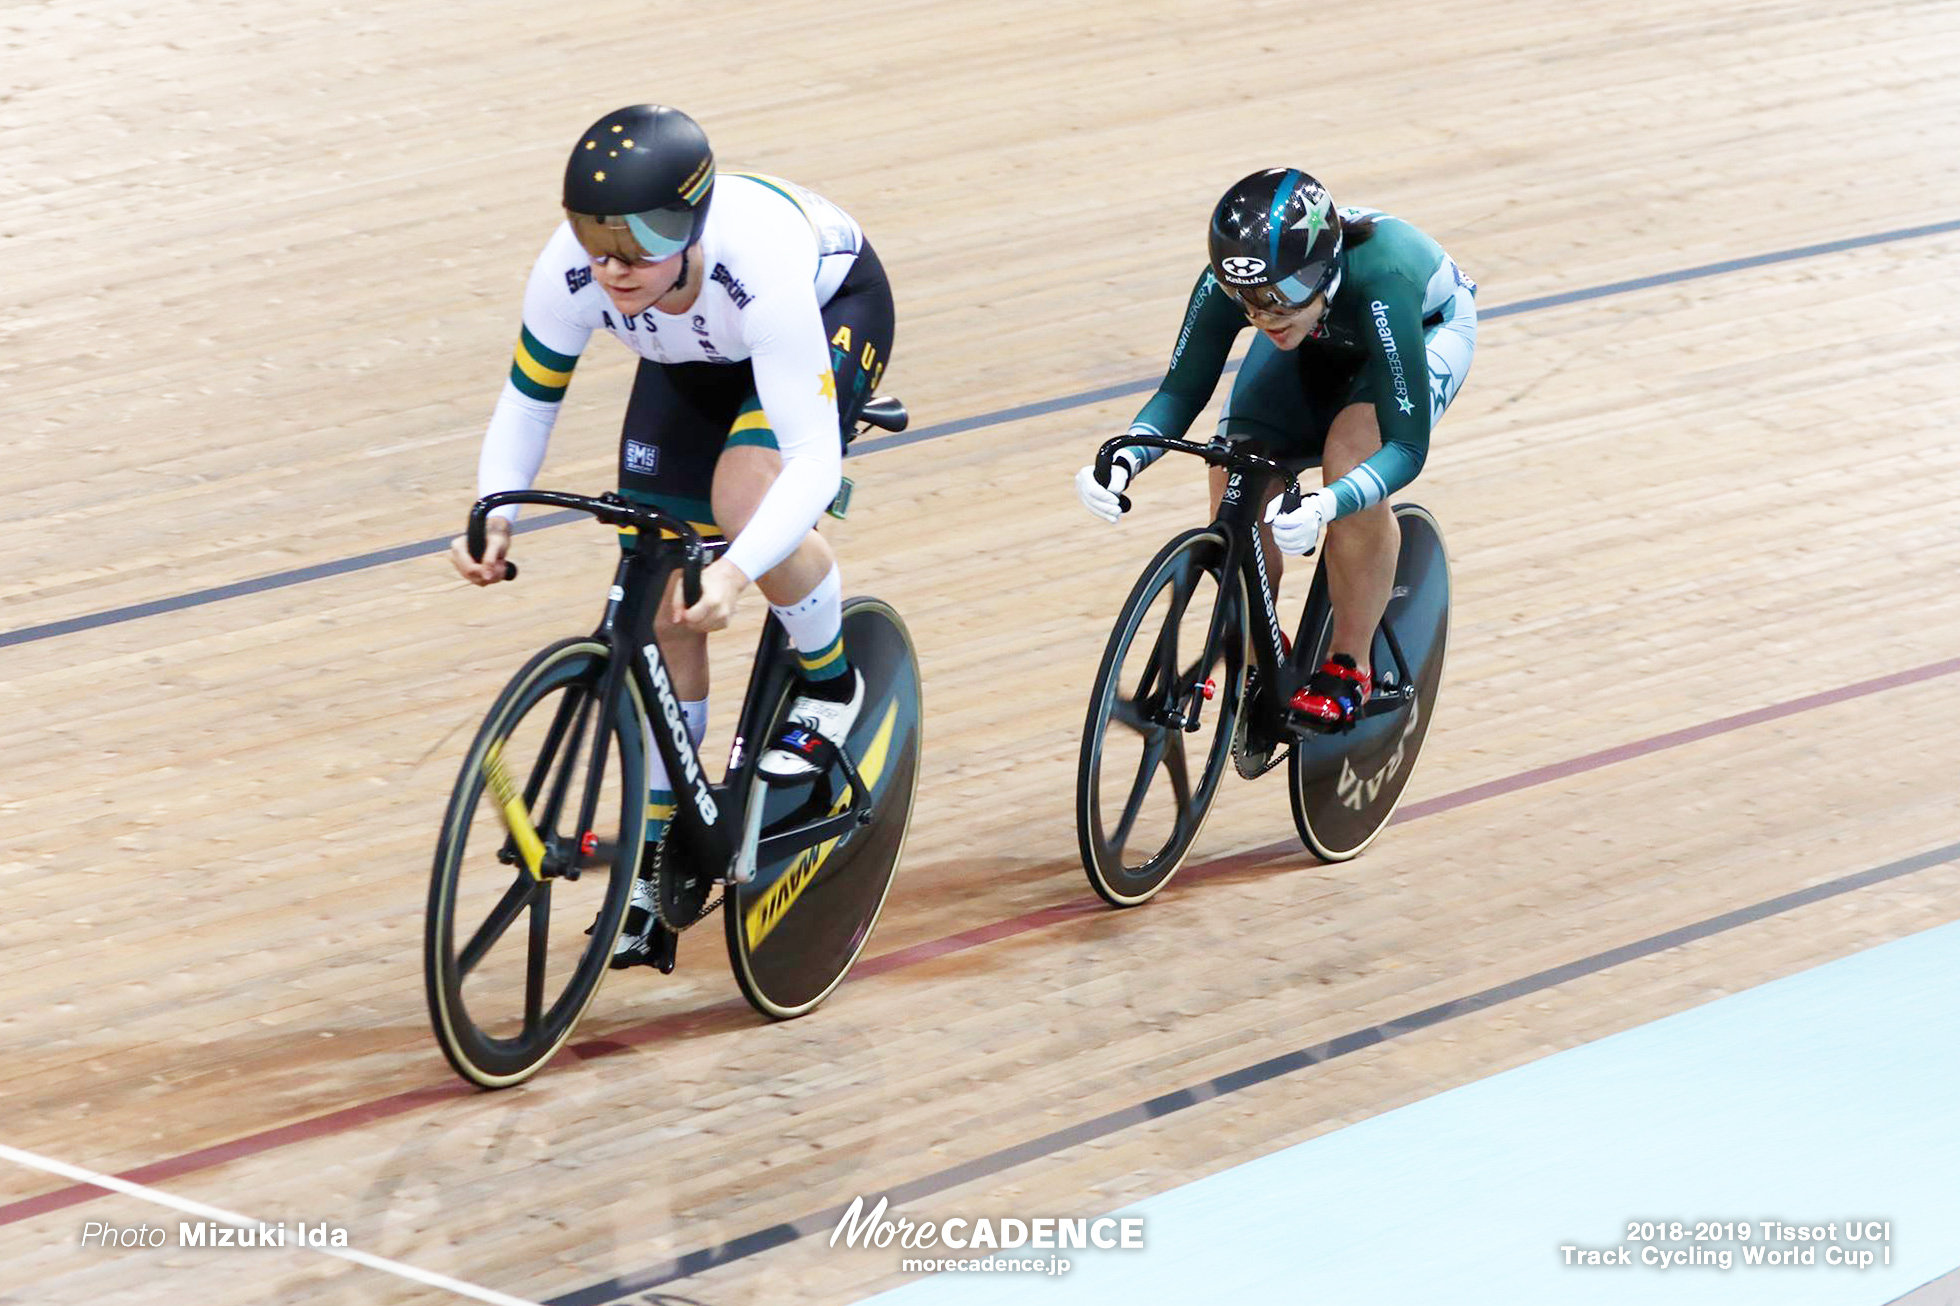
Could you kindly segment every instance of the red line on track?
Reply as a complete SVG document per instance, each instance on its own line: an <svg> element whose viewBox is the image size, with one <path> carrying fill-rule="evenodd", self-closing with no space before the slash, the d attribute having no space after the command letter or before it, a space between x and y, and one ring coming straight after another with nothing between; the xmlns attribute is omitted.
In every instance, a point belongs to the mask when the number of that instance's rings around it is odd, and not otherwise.
<svg viewBox="0 0 1960 1306"><path fill-rule="evenodd" d="M1795 715L1960 672L1960 658L1952 658L1771 705L1524 771L1406 806L1396 814L1395 823L1419 819ZM454 1082L401 1092L146 1165L116 1176L134 1183L150 1184L297 1143L337 1134L442 1101L475 1096L476 1089ZM853 972L866 977L890 972L1103 911L1098 900L1080 900L1044 908L865 960ZM730 1002L655 1019L566 1049L577 1060L592 1060L679 1033L704 1028L743 1010L744 1003ZM0 1227L104 1196L110 1191L87 1184L76 1184L0 1206ZM1185 879L1200 879L1247 868L1300 849L1297 841L1288 839L1206 862L1181 872Z"/></svg>

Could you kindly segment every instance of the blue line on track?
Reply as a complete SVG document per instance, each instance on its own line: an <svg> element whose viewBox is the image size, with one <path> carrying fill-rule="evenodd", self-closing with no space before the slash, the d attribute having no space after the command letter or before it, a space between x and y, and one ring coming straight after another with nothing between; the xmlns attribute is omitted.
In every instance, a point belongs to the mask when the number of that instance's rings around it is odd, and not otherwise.
<svg viewBox="0 0 1960 1306"><path fill-rule="evenodd" d="M440 537L207 589L1 633L0 649L333 577L448 550L448 537ZM1480 311L1480 320L1492 320L1756 268L1959 231L1960 218L1716 262L1529 299ZM1154 376L977 415L898 434L856 441L852 453L862 455L1047 415L1149 391L1159 380ZM561 512L525 521L517 529L523 533L583 518L581 513ZM1228 374L1237 368L1236 360L1226 368Z"/></svg>

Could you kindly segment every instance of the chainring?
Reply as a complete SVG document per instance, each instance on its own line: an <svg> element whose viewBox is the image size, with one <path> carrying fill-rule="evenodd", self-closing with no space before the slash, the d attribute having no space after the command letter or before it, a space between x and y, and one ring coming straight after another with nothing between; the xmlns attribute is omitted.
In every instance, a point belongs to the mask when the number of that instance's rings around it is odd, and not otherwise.
<svg viewBox="0 0 1960 1306"><path fill-rule="evenodd" d="M712 895L721 881L698 870L699 860L694 858L676 858L673 854L674 838L666 837L649 853L659 920L676 934L697 924L721 905L721 897ZM689 864L685 869L674 864L678 859Z"/></svg>
<svg viewBox="0 0 1960 1306"><path fill-rule="evenodd" d="M1286 760L1289 750L1287 741L1276 741L1262 751L1251 751L1249 740L1250 723L1255 714L1259 687L1257 668L1247 671L1246 689L1241 699L1239 715L1234 727L1231 749L1234 766L1243 778L1252 779L1264 774Z"/></svg>

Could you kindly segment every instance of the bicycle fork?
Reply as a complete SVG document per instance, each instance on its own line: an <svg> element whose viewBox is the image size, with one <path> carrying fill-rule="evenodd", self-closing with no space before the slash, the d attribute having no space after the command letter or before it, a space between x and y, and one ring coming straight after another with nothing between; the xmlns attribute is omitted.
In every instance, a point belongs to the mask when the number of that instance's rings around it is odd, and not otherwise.
<svg viewBox="0 0 1960 1306"><path fill-rule="evenodd" d="M1221 570L1218 598L1208 622L1200 654L1188 671L1178 663L1175 635L1197 585L1193 576L1187 589L1173 578L1173 605L1152 656L1161 696L1150 719L1157 725L1176 728L1187 734L1201 730L1203 705L1215 699L1221 689L1208 672L1217 659L1228 617L1231 579L1236 575L1234 547L1228 542L1226 564Z"/></svg>

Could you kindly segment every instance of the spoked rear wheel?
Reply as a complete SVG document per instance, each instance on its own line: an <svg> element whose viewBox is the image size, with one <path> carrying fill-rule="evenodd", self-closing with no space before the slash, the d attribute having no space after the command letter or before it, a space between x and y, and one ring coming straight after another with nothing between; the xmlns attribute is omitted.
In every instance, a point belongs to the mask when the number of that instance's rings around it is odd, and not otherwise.
<svg viewBox="0 0 1960 1306"><path fill-rule="evenodd" d="M1225 573L1226 540L1211 529L1197 528L1172 539L1144 571L1119 614L1092 690L1078 764L1077 814L1079 848L1089 883L1112 906L1137 906L1160 890L1182 863L1201 828L1227 763L1244 686L1246 597L1241 576ZM1219 642L1208 662L1204 650L1213 619L1222 604L1226 610Z"/></svg>
<svg viewBox="0 0 1960 1306"><path fill-rule="evenodd" d="M865 704L847 740L839 741L871 795L871 821L808 847L756 855L754 877L728 888L723 909L730 964L743 994L757 1010L774 1019L789 1019L811 1011L835 989L865 947L881 911L900 860L913 809L922 740L920 677L909 634L895 610L876 599L857 597L843 605L843 635L847 656L865 680ZM759 841L850 809L853 793L835 765L825 775L798 782L769 784L758 773L750 797L751 836ZM788 708L788 687L766 718L779 726ZM760 745L766 748L777 732L774 726Z"/></svg>
<svg viewBox="0 0 1960 1306"><path fill-rule="evenodd" d="M630 898L646 821L643 741L630 677L611 722L599 722L598 701L610 655L607 645L588 638L562 641L536 655L503 690L476 736L451 796L435 858L425 932L425 979L437 1044L460 1076L489 1089L527 1080L563 1045L600 986ZM592 831L576 829L592 765L595 735L610 731ZM533 877L522 846L534 831L544 850L544 878Z"/></svg>
<svg viewBox="0 0 1960 1306"><path fill-rule="evenodd" d="M1291 759L1289 787L1293 817L1302 840L1321 860L1347 861L1366 849L1389 823L1409 781L1432 718L1442 678L1451 609L1451 580L1440 531L1432 515L1414 504L1394 508L1401 539L1394 590L1370 656L1379 698L1402 689L1385 681L1396 669L1387 641L1391 631L1407 663L1413 690L1401 708L1362 718L1349 733L1307 736L1296 743ZM1331 609L1326 601L1324 569L1315 579L1300 640L1314 666L1325 657L1331 635Z"/></svg>

